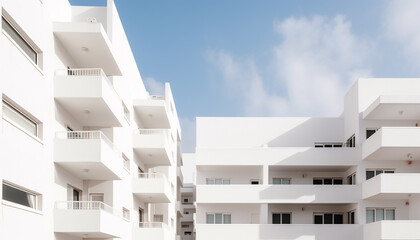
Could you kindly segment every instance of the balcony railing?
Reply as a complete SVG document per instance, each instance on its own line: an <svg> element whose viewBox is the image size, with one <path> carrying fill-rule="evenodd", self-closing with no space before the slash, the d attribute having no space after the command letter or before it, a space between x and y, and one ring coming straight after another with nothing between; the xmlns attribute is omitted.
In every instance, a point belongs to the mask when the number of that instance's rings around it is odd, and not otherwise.
<svg viewBox="0 0 420 240"><path fill-rule="evenodd" d="M67 140L76 139L100 139L104 141L118 156L122 157L122 153L116 147L112 142L111 140L107 138L105 134L104 134L100 131L64 131L60 132L56 132L56 139L69 139Z"/></svg>
<svg viewBox="0 0 420 240"><path fill-rule="evenodd" d="M102 202L98 201L62 201L60 202L56 202L55 205L55 209L60 210L102 210L112 214L120 217L122 216L121 212L118 211L114 209L110 206Z"/></svg>
<svg viewBox="0 0 420 240"><path fill-rule="evenodd" d="M150 95L148 98L152 100L165 100L165 96L161 95Z"/></svg>
<svg viewBox="0 0 420 240"><path fill-rule="evenodd" d="M135 223L136 226L137 224L139 228L163 228L168 229L168 227L166 223L162 222L138 222L140 223Z"/></svg>

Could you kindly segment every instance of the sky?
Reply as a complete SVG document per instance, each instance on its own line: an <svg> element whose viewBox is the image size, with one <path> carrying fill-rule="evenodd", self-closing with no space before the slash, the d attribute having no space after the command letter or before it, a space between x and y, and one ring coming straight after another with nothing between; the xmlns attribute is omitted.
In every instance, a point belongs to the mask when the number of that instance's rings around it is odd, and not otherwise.
<svg viewBox="0 0 420 240"><path fill-rule="evenodd" d="M343 109L343 97L350 87L358 78L375 77L420 77L420 0L359 0L347 1L325 0L314 1L244 0L179 0L175 1L163 0L114 0L144 82L150 94L158 94L162 92L164 82L170 82L182 128L182 149L183 153L195 151L195 117L282 117L297 116L332 117L339 116ZM72 5L102 5L105 0L69 0Z"/></svg>

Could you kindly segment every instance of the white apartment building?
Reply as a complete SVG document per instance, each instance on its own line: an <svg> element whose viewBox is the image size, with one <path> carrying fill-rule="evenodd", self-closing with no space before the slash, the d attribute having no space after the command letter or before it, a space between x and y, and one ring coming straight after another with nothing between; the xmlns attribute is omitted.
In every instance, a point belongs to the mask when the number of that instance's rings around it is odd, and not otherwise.
<svg viewBox="0 0 420 240"><path fill-rule="evenodd" d="M420 79L359 79L351 88L344 98L344 110L341 116L334 118L313 118L309 117L289 118L197 118L196 177L196 240L227 239L254 240L258 239L337 240L420 239Z"/></svg>
<svg viewBox="0 0 420 240"><path fill-rule="evenodd" d="M182 178L181 170L182 156L180 149L181 131L169 83L165 85L165 93L161 96L151 95L146 91L113 0L108 0L106 7L88 6L71 6L67 0L0 0L1 21L0 48L0 95L2 99L0 130L0 191L1 200L0 215L0 240L29 239L52 240L119 239L129 240L142 239L181 239L177 232L182 212L180 201Z"/></svg>
<svg viewBox="0 0 420 240"><path fill-rule="evenodd" d="M195 160L195 155L191 153L187 153L182 155L183 164L181 168L183 175L183 185L181 189L181 201L183 209L183 215L180 221L181 221L178 234L185 240L196 240L195 227L195 216L196 212L195 195L195 173L196 175L195 167L196 169Z"/></svg>

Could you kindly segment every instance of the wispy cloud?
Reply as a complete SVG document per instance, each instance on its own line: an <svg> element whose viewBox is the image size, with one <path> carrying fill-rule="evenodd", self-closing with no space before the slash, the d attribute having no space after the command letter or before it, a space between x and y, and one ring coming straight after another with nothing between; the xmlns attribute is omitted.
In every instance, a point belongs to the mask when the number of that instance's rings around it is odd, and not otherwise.
<svg viewBox="0 0 420 240"><path fill-rule="evenodd" d="M144 79L144 83L147 90L151 95L164 95L165 93L165 87L164 83L160 82L156 80L152 77L148 77Z"/></svg>
<svg viewBox="0 0 420 240"><path fill-rule="evenodd" d="M344 93L355 79L355 75L362 77L370 76L370 71L367 67L371 49L366 41L355 35L351 30L351 23L343 16L339 15L332 19L315 15L312 19L291 17L283 21L275 21L273 30L280 36L280 42L272 50L273 57L271 61L272 70L260 69L252 58L242 59L222 50L212 50L208 52L208 58L210 62L220 74L229 93L241 98L241 106L245 115L250 116L335 116L341 113Z"/></svg>

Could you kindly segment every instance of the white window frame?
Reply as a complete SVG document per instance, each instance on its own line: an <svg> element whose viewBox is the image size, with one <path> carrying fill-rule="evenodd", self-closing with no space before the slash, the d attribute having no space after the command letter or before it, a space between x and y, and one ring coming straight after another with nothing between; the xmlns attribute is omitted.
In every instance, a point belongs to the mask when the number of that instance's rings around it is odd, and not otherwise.
<svg viewBox="0 0 420 240"><path fill-rule="evenodd" d="M232 215L231 213L227 213L213 212L208 212L210 213L206 213L206 224L231 224L232 222ZM221 214L222 216L222 223L216 223L216 214ZM224 216L226 215L230 215L231 219L230 223L224 223ZM207 221L207 217L208 215L212 215L214 216L213 219L214 220L213 223L208 223Z"/></svg>
<svg viewBox="0 0 420 240"><path fill-rule="evenodd" d="M231 183L231 179L225 178L206 178L206 185L230 185ZM216 183L216 180L220 180L220 183ZM225 181L229 181L229 183L224 183ZM209 181L213 181L213 183L209 183Z"/></svg>
<svg viewBox="0 0 420 240"><path fill-rule="evenodd" d="M292 181L291 180L293 179L289 178L280 178L276 177L272 179L273 186L274 185L291 185L293 183L291 183ZM276 179L280 180L280 183L276 183L276 184L274 182L275 179L278 180ZM290 182L287 184L283 182L285 181L287 180Z"/></svg>
<svg viewBox="0 0 420 240"><path fill-rule="evenodd" d="M19 115L27 121L35 125L35 134L19 124L9 117L5 115L3 110L2 118L13 125L14 126L28 135L35 138L37 140L41 142L41 133L40 129L41 123L33 117L28 114L26 114L23 109L10 101L4 98L2 98L2 108L7 108L11 111Z"/></svg>
<svg viewBox="0 0 420 240"><path fill-rule="evenodd" d="M24 205L11 201L4 199L4 196L2 195L3 198L2 199L3 203L5 203L9 205L15 206L19 208L26 209L37 212L41 212L42 210L42 195L34 191L28 189L6 181L4 181L3 180L2 185L7 185L7 186L18 190L26 193L34 197L34 207L31 207Z"/></svg>
<svg viewBox="0 0 420 240"><path fill-rule="evenodd" d="M380 221L393 220L397 219L396 218L396 208L384 207L377 207L371 208L373 207L370 207L366 208L366 214L368 210L373 210L374 212L374 218L373 222L377 222L377 210L383 210L384 212L384 219ZM386 211L388 210L393 210L394 212L394 219L386 219ZM366 222L368 225L367 220L367 213L366 216Z"/></svg>

